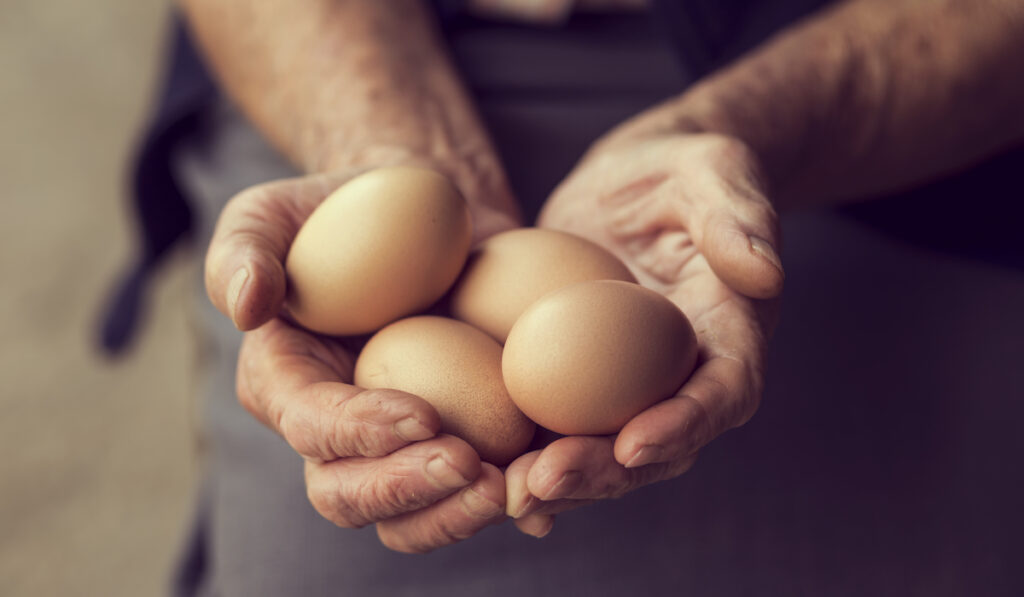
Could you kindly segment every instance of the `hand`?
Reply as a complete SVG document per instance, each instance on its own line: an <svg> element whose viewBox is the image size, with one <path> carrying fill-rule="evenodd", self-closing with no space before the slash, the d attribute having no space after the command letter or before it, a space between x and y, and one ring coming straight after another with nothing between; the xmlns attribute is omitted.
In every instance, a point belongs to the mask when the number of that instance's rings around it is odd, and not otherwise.
<svg viewBox="0 0 1024 597"><path fill-rule="evenodd" d="M299 228L318 203L352 175L319 175L270 183L248 189L232 199L222 212L207 255L206 284L211 301L246 333L239 356L237 386L239 400L251 414L283 437L304 458L308 498L319 513L341 527L355 528L376 522L380 540L391 549L407 552L423 552L467 538L488 525L504 520L505 482L500 470L480 460L475 451L461 439L439 434L440 420L434 408L417 396L394 390L364 390L352 385L355 352L347 341L311 334L278 317L285 295L284 258ZM471 204L476 234L483 235L514 226L514 217L489 206Z"/></svg>
<svg viewBox="0 0 1024 597"><path fill-rule="evenodd" d="M763 193L754 156L738 141L718 135L672 135L621 138L597 145L551 195L540 216L539 225L564 230L594 240L624 260L641 283L662 293L680 307L696 329L700 352L697 369L676 395L641 412L614 437L573 436L561 438L512 462L506 471L508 513L523 532L540 537L551 530L555 514L598 499L615 498L644 485L678 476L692 467L699 449L726 430L744 424L756 410L762 393L764 356L774 317L784 277L777 251L779 240L776 214Z"/></svg>

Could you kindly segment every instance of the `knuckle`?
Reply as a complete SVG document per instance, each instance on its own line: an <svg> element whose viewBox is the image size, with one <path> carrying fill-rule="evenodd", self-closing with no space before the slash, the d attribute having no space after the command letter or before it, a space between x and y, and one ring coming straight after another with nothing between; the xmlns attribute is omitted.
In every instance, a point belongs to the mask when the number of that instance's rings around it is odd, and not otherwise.
<svg viewBox="0 0 1024 597"><path fill-rule="evenodd" d="M379 398L364 391L350 399L337 401L334 406L341 415L338 420L338 434L346 438L350 449L358 454L369 457L383 456L390 452L388 442L388 437L374 421L373 415L384 408Z"/></svg>
<svg viewBox="0 0 1024 597"><path fill-rule="evenodd" d="M324 416L321 412L311 415L301 409L280 408L268 413L277 423L277 428L281 434L292 448L301 455L327 461L334 459L334 454L319 440L323 435L317 431L322 424L316 421Z"/></svg>
<svg viewBox="0 0 1024 597"><path fill-rule="evenodd" d="M359 491L367 499L359 501L369 507L393 515L407 512L418 509L425 505L426 495L415 490L412 486L410 476L403 472L391 472L383 474L378 474L365 481Z"/></svg>

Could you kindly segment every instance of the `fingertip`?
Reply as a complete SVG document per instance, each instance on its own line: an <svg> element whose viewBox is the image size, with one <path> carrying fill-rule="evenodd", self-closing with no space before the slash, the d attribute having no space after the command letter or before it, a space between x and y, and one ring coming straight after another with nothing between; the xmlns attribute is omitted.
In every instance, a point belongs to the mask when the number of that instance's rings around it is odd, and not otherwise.
<svg viewBox="0 0 1024 597"><path fill-rule="evenodd" d="M774 243L756 234L748 234L741 229L736 221L714 220L707 233L702 251L715 274L730 288L748 297L759 299L774 298L781 294L785 278L785 274L782 262Z"/></svg>
<svg viewBox="0 0 1024 597"><path fill-rule="evenodd" d="M547 501L578 496L576 494L585 484L586 479L582 471L595 471L613 460L613 440L607 437L589 436L570 436L558 440L545 448L530 469L526 479L529 492L541 500Z"/></svg>
<svg viewBox="0 0 1024 597"><path fill-rule="evenodd" d="M548 535L553 528L555 516L551 515L533 514L513 521L517 528L523 533L536 538L542 538Z"/></svg>
<svg viewBox="0 0 1024 597"><path fill-rule="evenodd" d="M686 395L678 395L652 406L627 423L616 439L614 453L616 461L630 469L658 463L670 462L693 452L710 440L710 420L707 412L700 402Z"/></svg>
<svg viewBox="0 0 1024 597"><path fill-rule="evenodd" d="M478 480L484 471L484 465L476 451L466 442L454 436L442 434L429 442L437 442L441 451L440 458L458 474L467 481L462 486L468 485Z"/></svg>
<svg viewBox="0 0 1024 597"><path fill-rule="evenodd" d="M506 499L504 478L500 470L490 463L482 463L480 475L473 484L463 490L462 501L467 513L478 518L504 518L506 506Z"/></svg>
<svg viewBox="0 0 1024 597"><path fill-rule="evenodd" d="M785 273L780 256L772 243L755 235L749 235L748 240L750 253L757 259L761 261L758 271L751 276L755 281L749 291L748 297L765 299L777 297L781 293L785 278Z"/></svg>
<svg viewBox="0 0 1024 597"><path fill-rule="evenodd" d="M248 331L257 328L274 317L281 310L285 296L285 275L283 265L275 259L264 258L253 260L237 268L227 287L225 297L229 315L237 328L242 331Z"/></svg>
<svg viewBox="0 0 1024 597"><path fill-rule="evenodd" d="M431 428L415 416L409 416L398 421L393 424L393 431L397 438L401 441L409 443L429 439L436 434L436 430Z"/></svg>
<svg viewBox="0 0 1024 597"><path fill-rule="evenodd" d="M650 464L663 461L665 449L657 445L649 444L647 445L642 445L637 448L629 450L619 450L617 445L615 455L617 463L618 462L628 469L641 467Z"/></svg>
<svg viewBox="0 0 1024 597"><path fill-rule="evenodd" d="M532 512L538 506L538 501L529 491L527 487L527 477L533 464L541 454L540 449L520 456L506 468L504 475L506 487L506 512L510 517L519 518Z"/></svg>

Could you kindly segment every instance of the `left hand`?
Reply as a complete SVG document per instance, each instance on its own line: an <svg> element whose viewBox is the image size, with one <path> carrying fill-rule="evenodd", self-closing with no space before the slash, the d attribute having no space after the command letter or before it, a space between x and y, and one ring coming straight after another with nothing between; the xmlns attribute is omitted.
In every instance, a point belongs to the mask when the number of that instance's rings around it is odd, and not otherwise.
<svg viewBox="0 0 1024 597"><path fill-rule="evenodd" d="M624 261L642 284L662 293L680 307L696 329L700 352L697 369L674 396L638 414L615 436L568 436L520 457L506 469L507 509L521 531L537 537L550 531L556 514L595 500L618 497L634 489L682 474L694 464L698 450L724 431L744 424L756 411L763 388L766 344L772 330L784 276L777 250L780 235L776 215L763 190L756 158L741 142L725 136L706 134L676 134L630 138L597 144L555 190L542 211L538 225L568 231L602 245Z"/></svg>

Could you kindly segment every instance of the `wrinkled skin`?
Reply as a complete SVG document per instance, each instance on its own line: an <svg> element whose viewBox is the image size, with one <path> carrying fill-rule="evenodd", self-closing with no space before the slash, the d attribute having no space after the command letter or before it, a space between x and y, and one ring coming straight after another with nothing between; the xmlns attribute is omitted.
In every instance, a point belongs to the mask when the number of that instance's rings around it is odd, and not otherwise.
<svg viewBox="0 0 1024 597"><path fill-rule="evenodd" d="M683 474L694 464L698 450L724 431L744 424L756 411L763 388L766 344L772 328L784 277L777 251L779 236L776 214L763 193L755 160L742 144L726 137L711 135L664 135L617 139L598 144L551 195L540 216L539 225L571 232L597 242L621 258L643 284L663 294L681 308L696 329L700 352L698 368L674 396L641 412L614 437L564 437L518 458L506 470L508 512L522 531L539 537L550 531L556 514L599 499L618 497L634 489Z"/></svg>
<svg viewBox="0 0 1024 597"><path fill-rule="evenodd" d="M253 416L278 433L304 458L308 499L322 516L342 527L356 528L375 523L382 543L398 551L419 553L465 539L486 527L506 520L504 475L494 466L483 462L464 440L439 433L440 419L435 409L418 396L395 390L364 390L351 384L358 342L316 335L291 324L284 313L285 277L283 264L292 240L307 217L333 190L358 173L321 175L278 181L253 187L234 197L221 213L206 259L206 286L212 302L246 332L238 359L237 390L240 402ZM516 225L516 218L494 205L472 205L476 238L481 238Z"/></svg>

